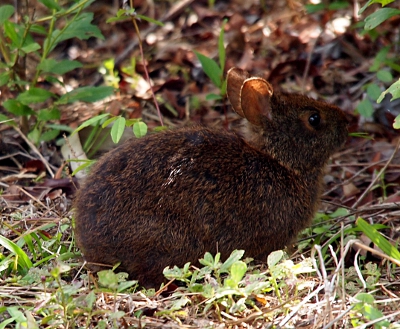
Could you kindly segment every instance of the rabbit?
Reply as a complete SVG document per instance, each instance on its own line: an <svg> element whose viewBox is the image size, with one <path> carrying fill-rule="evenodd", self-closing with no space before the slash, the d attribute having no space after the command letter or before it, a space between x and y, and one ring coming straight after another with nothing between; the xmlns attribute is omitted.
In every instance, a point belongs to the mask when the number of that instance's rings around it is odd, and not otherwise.
<svg viewBox="0 0 400 329"><path fill-rule="evenodd" d="M338 107L297 94L274 92L272 86L263 78L252 76L238 68L231 68L227 74L227 95L233 109L244 121L241 134L222 129L193 126L164 131L137 139L131 139L101 157L93 167L83 186L78 190L75 200L75 239L91 269L96 271L120 262L119 267L145 287L154 287L164 282L163 269L168 266L183 266L187 261L195 265L206 252L219 253L224 261L234 249L245 249L245 256L264 262L272 251L281 249L294 240L299 232L310 224L319 204L324 167L331 155L345 143L348 133L346 115Z"/></svg>

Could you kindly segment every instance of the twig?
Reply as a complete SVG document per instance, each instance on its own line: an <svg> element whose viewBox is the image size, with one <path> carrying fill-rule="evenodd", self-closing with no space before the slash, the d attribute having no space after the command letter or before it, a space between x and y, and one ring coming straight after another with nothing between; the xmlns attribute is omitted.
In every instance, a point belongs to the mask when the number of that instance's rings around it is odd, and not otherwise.
<svg viewBox="0 0 400 329"><path fill-rule="evenodd" d="M372 248L362 243L357 240L353 240L355 245L358 247L370 252L382 258L386 259L399 266L400 266L400 260L395 259L387 255Z"/></svg>
<svg viewBox="0 0 400 329"><path fill-rule="evenodd" d="M303 73L302 80L303 80L302 87L302 92L304 93L305 90L304 89L306 85L306 80L308 75L312 57L315 47L319 39L323 32L321 31L317 37L316 37L311 46L311 48L308 54L306 62L306 66Z"/></svg>
<svg viewBox="0 0 400 329"><path fill-rule="evenodd" d="M326 286L322 285L319 287L305 298L295 307L293 311L289 314L279 323L278 327L283 327L286 323L290 321L290 320L301 308L304 305L311 299L318 294L321 290L325 288L325 287Z"/></svg>
<svg viewBox="0 0 400 329"><path fill-rule="evenodd" d="M21 192L25 194L30 198L35 201L43 207L47 209L50 209L47 206L38 199L36 198L31 194L23 189L22 187L18 186L17 187Z"/></svg>
<svg viewBox="0 0 400 329"><path fill-rule="evenodd" d="M28 145L39 157L45 166L51 177L54 178L54 174L48 162L42 155L36 147L23 133L18 127L14 126L13 127L20 135Z"/></svg>
<svg viewBox="0 0 400 329"><path fill-rule="evenodd" d="M147 81L148 81L153 100L156 107L161 126L164 126L163 121L162 115L154 92L150 77L147 69L147 65L145 63L145 58L142 44L142 40L140 36L140 31L137 24L136 19L135 17L132 17L132 22L135 28L137 34L138 42L139 47L143 63L143 65Z"/></svg>
<svg viewBox="0 0 400 329"><path fill-rule="evenodd" d="M352 305L352 306L348 308L345 312L342 313L331 321L325 326L321 329L329 329L331 327L340 320L352 310L355 306L356 305Z"/></svg>

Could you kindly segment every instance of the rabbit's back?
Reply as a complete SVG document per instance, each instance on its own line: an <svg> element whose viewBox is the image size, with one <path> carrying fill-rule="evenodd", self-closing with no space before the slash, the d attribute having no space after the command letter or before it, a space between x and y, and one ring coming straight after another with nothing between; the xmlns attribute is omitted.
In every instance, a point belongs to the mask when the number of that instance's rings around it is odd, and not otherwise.
<svg viewBox="0 0 400 329"><path fill-rule="evenodd" d="M77 240L88 262L112 264L120 262L122 267L141 282L160 283L163 268L169 265L181 266L188 261L194 263L208 251L214 253L220 251L224 259L233 249L244 249L247 256L262 259L274 250L283 248L310 219L315 209L306 205L316 204L319 186L312 182L305 181L278 163L267 154L257 151L236 135L222 130L199 127L190 127L149 136L138 140L133 139L110 152L98 161L76 199L77 216L76 228Z"/></svg>

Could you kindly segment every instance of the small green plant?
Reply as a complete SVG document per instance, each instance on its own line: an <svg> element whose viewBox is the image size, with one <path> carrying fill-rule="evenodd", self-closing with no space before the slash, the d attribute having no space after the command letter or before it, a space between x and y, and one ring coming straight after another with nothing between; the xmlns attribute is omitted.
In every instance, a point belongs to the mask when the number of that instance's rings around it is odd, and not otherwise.
<svg viewBox="0 0 400 329"><path fill-rule="evenodd" d="M368 321L373 321L381 318L385 315L375 306L376 304L374 297L370 294L366 293L360 293L355 296L354 305L353 311L351 317L351 324L355 327L361 326L365 323L364 319ZM373 326L374 329L380 329L389 328L390 322L384 319L374 323Z"/></svg>
<svg viewBox="0 0 400 329"><path fill-rule="evenodd" d="M218 46L219 60L219 64L214 60L200 53L195 51L195 53L201 64L204 71L216 87L220 89L219 95L211 93L207 95L206 99L211 100L220 100L224 98L226 94L226 80L224 77L224 72L226 56L225 48L224 43L224 28L226 23L226 19L222 24L221 29L219 36Z"/></svg>
<svg viewBox="0 0 400 329"><path fill-rule="evenodd" d="M373 103L378 102L383 99L382 96L383 95L382 90L384 85L389 83L393 81L393 76L388 67L400 72L400 67L397 63L398 58L397 60L396 56L390 56L389 53L390 47L383 47L378 53L375 57L373 63L369 69L370 72L375 73L375 78L372 82L365 85L363 87L366 91L367 97L358 104L357 109L358 113L365 117L370 117L373 115L374 111Z"/></svg>
<svg viewBox="0 0 400 329"><path fill-rule="evenodd" d="M400 67L394 59L387 59L388 48L383 48L378 54L373 65L369 70L373 72L377 72L377 78L384 83L389 83L393 81L393 75L386 69L380 69L383 63L395 71L400 72ZM365 18L364 23L364 30L370 32L382 23L392 17L400 15L400 10L395 8L380 8L376 11ZM380 91L379 86L374 85L366 86L370 98L378 103L380 103L388 93L392 94L391 102L392 101L400 97L400 79L393 83L384 91L377 95ZM369 0L359 11L360 16L369 6L378 3L383 7L395 1L393 0ZM360 114L370 115L372 108L372 104L368 104L369 100L365 100L360 103L359 108ZM400 128L400 115L394 121L393 126L396 130Z"/></svg>
<svg viewBox="0 0 400 329"><path fill-rule="evenodd" d="M112 124L110 132L113 143L118 143L122 136L126 127L132 127L134 135L138 138L145 136L148 129L147 125L139 119L125 119L123 115L115 116L105 113L94 117L86 121L71 133L76 133L86 127L92 126L91 132L82 149L87 153L90 150L89 158L96 150L96 145L100 146L107 136L106 134L101 134L103 129ZM135 8L125 8L118 11L115 17L108 19L106 23L109 23L131 19L137 33L143 62L144 62L144 55L138 27L136 23L136 19L142 19L158 25L163 25L161 22L136 13ZM105 60L103 65L99 70L104 77L106 83L116 89L119 84L119 78L115 71L115 64L114 59ZM130 66L121 69L130 76L129 82L133 85L137 82L137 74L135 73L136 59L132 58ZM93 161L86 161L78 160L84 163L74 170L73 175L77 172L91 165ZM158 110L161 126L163 126L162 117L158 107L158 103L151 87L152 94L155 104ZM150 84L150 79L146 67L145 71Z"/></svg>
<svg viewBox="0 0 400 329"><path fill-rule="evenodd" d="M266 273L262 273L247 264L250 260L241 260L244 254L244 250L235 250L225 262L220 262L220 254L218 253L213 257L210 253L206 253L203 259L198 260L203 267L199 269L190 270L190 263L188 263L181 269L176 266L171 269L167 267L164 271L164 275L169 279L175 279L186 283L188 292L200 294L205 299L204 312L208 311L211 307L217 310L223 309L231 314L236 314L243 311L248 308L257 308L253 300L254 296L263 293L274 292L280 298L281 292L289 290L286 279L294 280L299 273L308 273L312 271L311 262L306 260L296 265L291 260L285 260L285 254L281 251L272 252L268 258L268 264L269 268ZM175 295L185 297L185 292L179 291ZM173 309L165 313L170 315L170 311L176 311L177 309L175 303ZM179 301L184 305L183 300Z"/></svg>
<svg viewBox="0 0 400 329"><path fill-rule="evenodd" d="M298 248L299 250L303 250L307 248L311 248L315 244L319 245L323 244L327 245L322 249L322 253L325 257L326 250L328 245L330 245L340 238L340 232L332 231L332 225L336 222L338 218L348 216L348 210L344 208L337 208L334 212L329 214L323 213L317 213L313 221L313 225L311 227L304 229L300 235L300 236L305 238L299 243ZM350 235L354 229L350 228L345 230L346 236ZM323 243L327 240L325 239L329 239L326 243Z"/></svg>
<svg viewBox="0 0 400 329"><path fill-rule="evenodd" d="M85 40L92 37L104 39L99 29L91 23L94 13L83 12L85 8L95 0L88 0L72 1L70 6L61 6L57 1L39 0L48 10L48 16L35 18L25 15L20 23L14 23L9 20L15 12L13 6L5 5L0 7L0 50L4 59L4 63L0 63L0 87L5 85L16 94L15 98L4 101L2 105L10 114L20 118L20 127L34 143L53 140L61 130L69 131L68 127L52 124L52 121L60 119L60 106L78 101L95 102L113 94L114 88L106 86L94 87L80 87L70 91L65 90L61 97L41 86L41 83L45 81L58 84L65 88L61 76L77 68L81 68L82 64L75 60L55 60L52 56L55 47L66 40L74 38ZM28 57L33 55L40 59L33 72L25 75L26 69L25 64ZM41 45L36 41L34 35L40 35L45 39ZM1 115L0 121L10 120L7 116ZM36 120L31 120L32 116ZM29 6L29 0L26 5Z"/></svg>

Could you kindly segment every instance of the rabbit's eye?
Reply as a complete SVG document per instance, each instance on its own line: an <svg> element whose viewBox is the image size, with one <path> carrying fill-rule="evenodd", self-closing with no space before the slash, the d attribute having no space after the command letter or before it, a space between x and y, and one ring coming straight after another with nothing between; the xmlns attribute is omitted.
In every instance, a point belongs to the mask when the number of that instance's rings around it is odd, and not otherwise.
<svg viewBox="0 0 400 329"><path fill-rule="evenodd" d="M316 127L320 124L321 118L319 114L317 113L315 113L311 115L308 120L309 120L310 125L314 127Z"/></svg>

